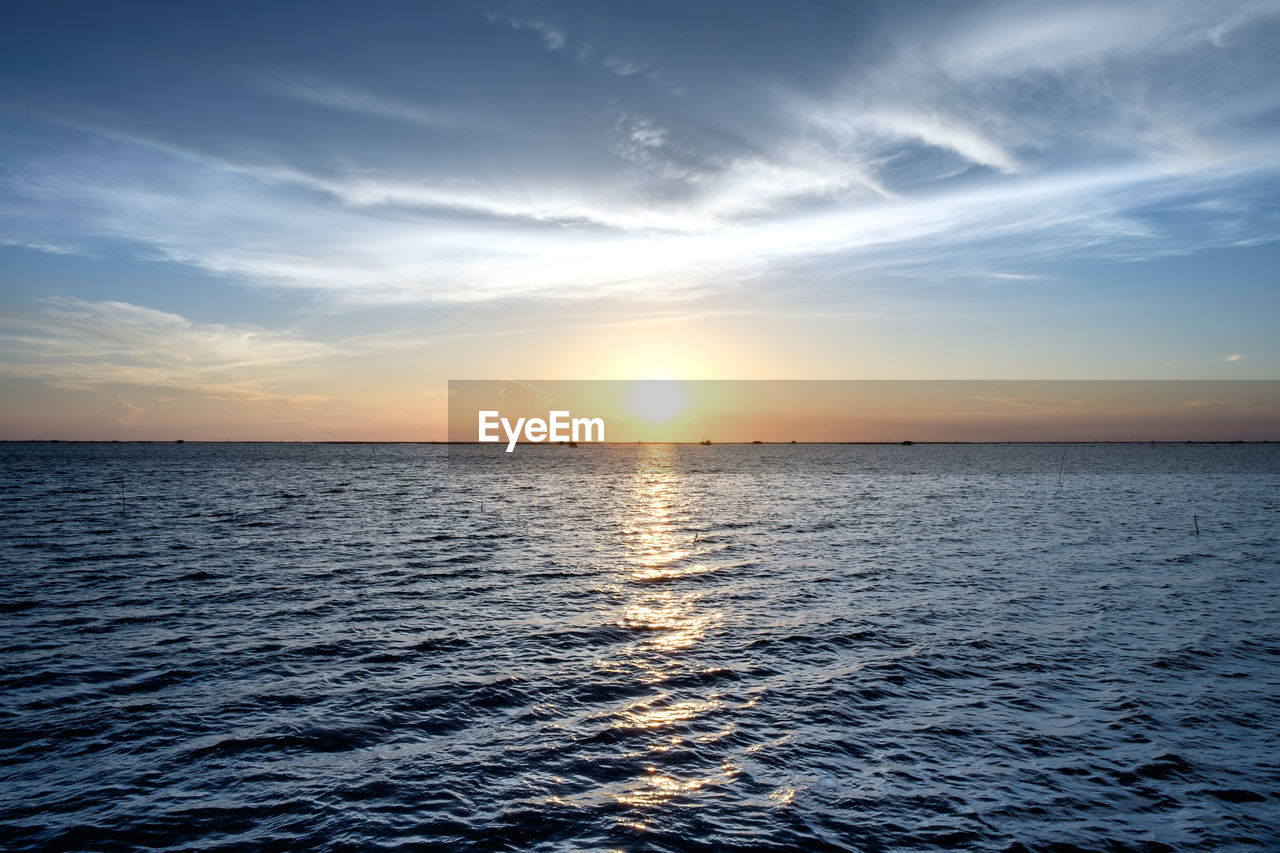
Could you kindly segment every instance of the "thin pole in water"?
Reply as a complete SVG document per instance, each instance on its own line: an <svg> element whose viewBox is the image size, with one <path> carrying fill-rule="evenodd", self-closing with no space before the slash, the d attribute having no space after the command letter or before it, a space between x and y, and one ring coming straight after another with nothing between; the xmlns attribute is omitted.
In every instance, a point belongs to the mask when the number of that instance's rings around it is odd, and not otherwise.
<svg viewBox="0 0 1280 853"><path fill-rule="evenodd" d="M1195 527L1195 535L1198 536L1200 535L1198 527L1198 516L1193 514L1193 523Z"/></svg>
<svg viewBox="0 0 1280 853"><path fill-rule="evenodd" d="M1058 475L1058 485L1061 486L1062 482L1063 462L1064 464L1065 458L1066 448L1064 447L1061 455L1059 468Z"/></svg>

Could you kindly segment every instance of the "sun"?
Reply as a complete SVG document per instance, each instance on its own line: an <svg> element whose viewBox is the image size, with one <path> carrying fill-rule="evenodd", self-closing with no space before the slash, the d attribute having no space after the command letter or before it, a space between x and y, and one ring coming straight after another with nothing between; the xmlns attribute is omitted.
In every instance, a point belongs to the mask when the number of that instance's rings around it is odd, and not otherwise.
<svg viewBox="0 0 1280 853"><path fill-rule="evenodd" d="M627 406L633 414L644 420L651 422L662 422L670 420L681 413L685 409L686 403L685 393L679 382L668 380L642 380L634 383L626 398Z"/></svg>

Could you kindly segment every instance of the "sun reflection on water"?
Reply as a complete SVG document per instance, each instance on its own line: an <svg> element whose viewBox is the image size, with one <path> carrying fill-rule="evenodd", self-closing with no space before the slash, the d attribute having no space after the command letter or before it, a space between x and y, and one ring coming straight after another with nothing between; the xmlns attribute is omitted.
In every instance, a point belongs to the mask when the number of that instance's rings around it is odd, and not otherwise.
<svg viewBox="0 0 1280 853"><path fill-rule="evenodd" d="M622 626L634 630L648 630L656 633L646 642L649 646L665 652L674 652L691 647L704 637L707 628L715 615L696 609L698 597L693 595L678 596L668 590L650 595L645 600L626 606Z"/></svg>
<svg viewBox="0 0 1280 853"><path fill-rule="evenodd" d="M673 446L654 445L646 448L646 455L637 471L632 493L634 510L624 521L626 537L623 544L630 553L630 573L633 580L646 581L670 580L711 570L711 565L697 561L697 534L689 529L690 515L689 496L682 491L682 483Z"/></svg>
<svg viewBox="0 0 1280 853"><path fill-rule="evenodd" d="M709 550L698 546L697 511L681 470L678 449L672 446L654 445L644 448L634 478L629 505L621 518L621 544L627 557L618 589L624 598L619 625L639 636L624 652L626 664L638 682L656 686L706 663L690 657L710 630L722 621L722 611L711 603L706 589L683 589L681 582L714 570L715 566L698 558ZM710 789L730 784L739 773L737 766L728 762L707 767L691 756L689 746L732 730L732 722L721 722L710 732L708 719L725 713L729 706L713 692L692 696L687 690L661 689L600 715L602 724L616 732L629 734L625 754L647 760L644 773L610 784L599 794L638 810L647 811L670 805L691 806ZM651 816L631 814L624 822L642 829Z"/></svg>
<svg viewBox="0 0 1280 853"><path fill-rule="evenodd" d="M619 727L646 729L654 729L687 721L699 716L704 712L723 707L723 703L716 701L698 701L694 700L663 704L670 694L665 694L657 700L646 700L635 703L615 715Z"/></svg>
<svg viewBox="0 0 1280 853"><path fill-rule="evenodd" d="M698 777L682 777L665 773L655 766L649 766L644 773L635 780L636 784L624 790L612 793L612 798L620 803L631 806L650 809L667 805L674 799L732 783L741 770L731 762L725 762L718 772Z"/></svg>

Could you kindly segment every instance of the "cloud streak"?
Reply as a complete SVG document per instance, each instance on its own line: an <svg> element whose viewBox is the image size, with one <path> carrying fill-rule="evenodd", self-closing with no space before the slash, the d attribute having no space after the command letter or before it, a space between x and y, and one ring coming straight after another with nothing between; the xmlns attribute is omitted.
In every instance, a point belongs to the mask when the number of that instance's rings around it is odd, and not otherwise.
<svg viewBox="0 0 1280 853"><path fill-rule="evenodd" d="M164 395L192 396L205 399L270 402L306 405L324 401L324 396L291 393L277 380L264 380L263 375L297 364L337 354L335 347L249 326L195 323L180 316L123 302L93 302L62 297L46 299L47 308L38 315L0 317L0 373L15 377L41 380L55 388L113 394L112 420L123 425L137 420L145 411L120 395L140 391Z"/></svg>
<svg viewBox="0 0 1280 853"><path fill-rule="evenodd" d="M278 75L264 76L259 78L263 88L272 93L300 102L358 115L381 118L434 128L450 127L456 125L455 119L441 112L435 112L397 99L368 92L345 86L329 84L315 80L299 80Z"/></svg>

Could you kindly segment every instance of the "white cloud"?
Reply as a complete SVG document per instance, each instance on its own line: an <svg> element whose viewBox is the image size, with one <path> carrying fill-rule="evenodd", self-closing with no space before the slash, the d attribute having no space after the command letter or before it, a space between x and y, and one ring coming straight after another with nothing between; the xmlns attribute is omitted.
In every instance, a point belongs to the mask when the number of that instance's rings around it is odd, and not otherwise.
<svg viewBox="0 0 1280 853"><path fill-rule="evenodd" d="M928 145L950 150L974 163L990 167L1005 173L1016 173L1019 168L1015 158L998 143L955 120L932 114L901 112L887 110L867 117L870 125L887 133L920 140Z"/></svg>
<svg viewBox="0 0 1280 853"><path fill-rule="evenodd" d="M1066 73L1099 64L1118 56L1132 58L1153 52L1178 51L1204 43L1222 46L1224 35L1258 19L1280 14L1280 2L1269 0L1231 4L1197 2L1193 0L1150 0L1126 3L1090 2L1045 5L1017 2L997 4L964 19L939 42L931 45L933 58L944 71L960 78L996 76L1015 77L1031 72Z"/></svg>
<svg viewBox="0 0 1280 853"><path fill-rule="evenodd" d="M975 184L963 190L886 199L856 160L844 160L817 142L774 151L772 161L742 157L700 177L696 196L664 206L606 191L590 194L567 187L521 185L453 187L377 184L363 177L326 179L183 160L167 163L151 151L148 169L59 162L10 183L9 219L27 229L88 233L148 247L154 256L257 284L311 288L357 302L477 301L528 295L587 296L624 292L657 298L730 286L764 274L773 266L850 253L893 266L904 259L883 254L905 246L911 263L942 262L949 248L1017 236L1019 256L1043 255L1089 244L1099 251L1136 244L1145 255L1189 251L1206 241L1241 241L1238 231L1164 238L1157 226L1129 215L1134 209L1249 180L1272 161L1245 158L1204 172L1200 164L1175 162L1041 175ZM479 212L502 218L478 222L443 214L387 216L382 206L393 203ZM669 137L651 127L640 135L657 154L664 152ZM297 182L332 194L335 204L288 191ZM815 210L786 210L786 204L823 198L841 202Z"/></svg>
<svg viewBox="0 0 1280 853"><path fill-rule="evenodd" d="M793 98L788 106L803 129L832 139L838 145L850 151L859 151L866 161L882 158L902 141L916 141L932 147L950 151L971 163L986 166L1004 173L1014 173L1020 170L1016 158L999 142L960 121L931 108L927 111L913 111L907 106L888 106L862 102L854 96L841 96L825 102L806 98Z"/></svg>
<svg viewBox="0 0 1280 853"><path fill-rule="evenodd" d="M748 216L769 216L796 202L852 196L895 198L874 175L873 165L829 148L813 140L799 139L775 145L768 153L744 153L733 156L700 150L651 118L636 114L625 114L617 121L611 150L620 157L642 167L663 180L680 184L687 192L670 217L670 227L687 231L708 231Z"/></svg>
<svg viewBox="0 0 1280 853"><path fill-rule="evenodd" d="M1214 33L1242 31L1280 13L1280 0L1226 5L1168 0L1164 2L1041 4L1013 2L954 8L941 27L900 32L883 60L871 65L857 64L827 92L782 92L781 99L798 123L870 152L892 150L894 141L917 141L1006 174L1035 171L1057 160L1194 159L1207 164L1232 157L1252 141L1227 129L1266 116L1280 106L1280 90L1241 85L1242 80L1274 76L1276 63L1254 46L1251 52L1226 53L1214 45Z"/></svg>
<svg viewBox="0 0 1280 853"><path fill-rule="evenodd" d="M646 70L646 65L634 61L615 57L608 57L603 59L601 64L607 69L618 76L623 77L633 76Z"/></svg>
<svg viewBox="0 0 1280 853"><path fill-rule="evenodd" d="M1000 272L989 273L989 277L1001 280L1016 281L1031 281L1042 280L1046 276L1031 274L1027 274Z"/></svg>
<svg viewBox="0 0 1280 853"><path fill-rule="evenodd" d="M344 86L330 84L314 80L302 80L277 75L260 78L262 84L267 90L292 99L341 111L396 120L431 127L444 127L453 125L457 122L450 116L393 98L375 94Z"/></svg>
<svg viewBox="0 0 1280 853"><path fill-rule="evenodd" d="M486 19L493 23L503 24L514 29L526 29L541 35L545 48L553 52L564 50L572 56L574 62L581 64L598 57L598 65L613 75L625 78L643 74L644 78L678 96L684 94L686 87L672 80L646 63L616 55L600 55L593 45L583 41L568 51L569 40L564 32L542 21L518 19L491 13L486 15Z"/></svg>
<svg viewBox="0 0 1280 853"><path fill-rule="evenodd" d="M5 239L0 239L0 246L10 246L30 249L51 254L68 255L81 254L78 250L70 246L48 242Z"/></svg>
<svg viewBox="0 0 1280 853"><path fill-rule="evenodd" d="M51 298L42 314L0 319L0 374L40 380L62 389L113 393L108 417L122 426L137 420L146 410L121 396L129 390L217 399L271 401L306 405L326 398L294 393L261 378L269 372L279 376L281 367L337 353L335 348L286 334L243 325L198 324L177 315L123 302L93 302L72 298Z"/></svg>
<svg viewBox="0 0 1280 853"><path fill-rule="evenodd" d="M564 47L566 43L565 34L560 30L540 20L529 20L510 18L494 14L489 14L485 17L491 22L500 23L517 30L529 30L537 34L542 38L544 45L548 50L557 51Z"/></svg>

